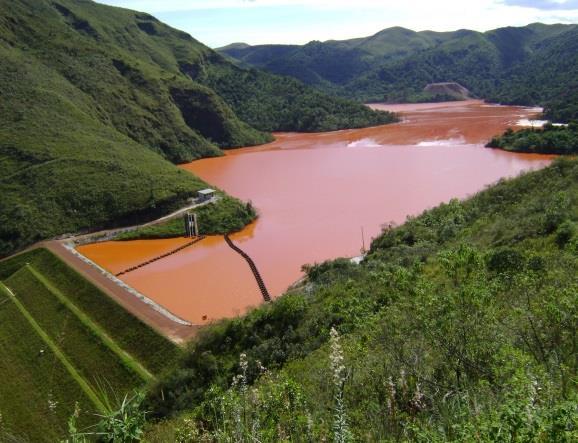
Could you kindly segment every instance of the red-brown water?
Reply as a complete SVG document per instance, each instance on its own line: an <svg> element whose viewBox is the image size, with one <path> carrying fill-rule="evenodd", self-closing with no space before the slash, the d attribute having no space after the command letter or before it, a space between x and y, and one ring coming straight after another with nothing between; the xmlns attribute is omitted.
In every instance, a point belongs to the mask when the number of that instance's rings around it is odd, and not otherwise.
<svg viewBox="0 0 578 443"><path fill-rule="evenodd" d="M538 110L484 104L472 101L440 104L374 106L402 112L403 121L398 124L365 129L318 134L276 134L277 140L268 145L231 151L224 157L199 160L183 166L208 182L243 200L251 200L259 210L260 218L241 232L231 236L233 240L254 259L271 293L278 296L293 282L301 277L301 265L342 256L357 256L362 248L362 227L367 248L371 237L379 235L382 224L390 221L401 223L409 215L414 215L454 197L465 198L503 177L514 176L525 170L546 166L551 159L543 156L509 153L482 147L487 140L523 118L533 117ZM213 319L234 316L263 301L257 285L245 261L227 246L221 237L210 237L178 253L122 276L123 280L176 314L199 325ZM114 273L175 248L187 239L143 241L97 243L79 248L82 253Z"/></svg>

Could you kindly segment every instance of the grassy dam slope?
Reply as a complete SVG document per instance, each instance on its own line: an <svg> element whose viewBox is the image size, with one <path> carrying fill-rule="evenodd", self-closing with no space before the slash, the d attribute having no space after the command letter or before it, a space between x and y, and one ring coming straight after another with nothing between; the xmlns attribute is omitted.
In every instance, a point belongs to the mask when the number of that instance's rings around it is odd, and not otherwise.
<svg viewBox="0 0 578 443"><path fill-rule="evenodd" d="M178 347L156 333L122 308L45 249L37 249L0 262L0 379L12 381L0 385L0 410L3 428L0 440L7 435L16 435L32 441L55 442L66 435L68 421L78 402L81 412L79 423L83 428L93 424L99 420L94 414L106 412L108 403L114 403L137 388L142 388L174 363L181 352Z"/></svg>

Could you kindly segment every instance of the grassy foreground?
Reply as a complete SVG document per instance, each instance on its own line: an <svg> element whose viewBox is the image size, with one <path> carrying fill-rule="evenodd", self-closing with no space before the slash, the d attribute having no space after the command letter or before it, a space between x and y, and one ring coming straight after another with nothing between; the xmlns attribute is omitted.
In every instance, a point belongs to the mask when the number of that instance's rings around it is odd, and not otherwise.
<svg viewBox="0 0 578 443"><path fill-rule="evenodd" d="M178 347L156 333L122 308L45 249L37 249L0 262L0 378L5 381L0 388L0 442L14 437L28 441L51 442L58 441L68 435L68 422L75 410L81 410L75 426L81 429L94 425L100 420L95 413L105 413L126 395L142 388L174 363L181 353Z"/></svg>
<svg viewBox="0 0 578 443"><path fill-rule="evenodd" d="M150 426L147 437L151 441L251 441L448 441L571 442L578 438L578 339L578 161L558 160L551 167L502 182L463 202L451 201L384 232L373 241L370 253L360 266L343 259L308 267L308 282L301 288L241 318L223 321L204 330L198 340L191 344L178 369L166 375L150 393L147 406L157 418L170 419Z"/></svg>
<svg viewBox="0 0 578 443"><path fill-rule="evenodd" d="M0 428L0 441L11 441L10 437L42 442L57 442L63 435L68 417L74 410L74 398L85 412L95 412L94 405L78 383L70 375L63 364L35 331L30 326L15 304L9 298L9 294L0 288L0 319L2 327L0 329L0 375L3 381L0 385L2 424ZM83 425L92 424L88 413L82 421Z"/></svg>

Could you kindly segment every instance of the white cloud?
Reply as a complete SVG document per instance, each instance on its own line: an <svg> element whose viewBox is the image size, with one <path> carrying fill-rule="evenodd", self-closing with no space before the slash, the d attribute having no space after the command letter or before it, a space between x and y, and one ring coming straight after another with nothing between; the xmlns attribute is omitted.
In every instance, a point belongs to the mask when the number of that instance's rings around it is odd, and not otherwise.
<svg viewBox="0 0 578 443"><path fill-rule="evenodd" d="M429 1L425 0L357 0L353 2L349 0L162 0L98 0L99 2L131 9L153 12L162 12L209 9L243 8L289 6L305 6L311 8L338 9L352 9L368 8L386 10L398 7L408 8L417 6L416 15L425 7L430 6L442 11L446 5L457 7L461 5L470 10L477 10L480 6L489 8L493 5L510 6L518 6L528 8L552 10L578 10L578 0L470 0L466 1L448 0Z"/></svg>
<svg viewBox="0 0 578 443"><path fill-rule="evenodd" d="M425 0L415 1L410 0L402 2L398 0L357 0L353 2L349 0L165 0L161 1L155 0L96 0L99 2L131 9L153 12L164 12L207 9L249 8L262 7L295 6L303 6L315 9L359 9L368 8L385 10L399 6L409 5L413 6L417 4L420 8L431 3L436 4L441 2L433 2ZM466 4L481 2L476 0L466 2L454 1L449 2L455 5L462 3ZM481 3L495 3L491 0L486 0ZM442 4L447 2L442 0Z"/></svg>
<svg viewBox="0 0 578 443"><path fill-rule="evenodd" d="M545 10L578 10L578 0L502 0L504 4L508 5L519 6L536 9Z"/></svg>
<svg viewBox="0 0 578 443"><path fill-rule="evenodd" d="M235 41L243 41L251 44L274 43L305 43L312 40L343 39L367 36L391 26L401 26L416 30L448 31L464 28L482 31L505 26L521 26L534 22L555 23L559 22L578 23L578 11L566 8L577 0L365 0L142 0L97 0L102 2L156 14L181 11L179 20L171 23L172 15L164 16L168 23L180 28L202 41L212 46L219 46ZM293 10L303 15L303 24L285 22L282 14L273 21L259 20L258 12L279 10L287 11L289 6L299 6ZM249 13L251 20L236 20L237 8L257 8L254 13ZM559 9L531 7L527 5L554 1L564 3ZM195 11L203 9L213 10L211 23L204 22ZM225 18L227 25L219 25Z"/></svg>

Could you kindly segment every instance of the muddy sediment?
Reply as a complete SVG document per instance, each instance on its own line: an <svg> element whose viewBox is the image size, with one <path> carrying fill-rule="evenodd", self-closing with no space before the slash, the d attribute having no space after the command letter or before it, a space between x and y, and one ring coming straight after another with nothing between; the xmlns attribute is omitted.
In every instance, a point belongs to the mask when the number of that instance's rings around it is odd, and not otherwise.
<svg viewBox="0 0 578 443"><path fill-rule="evenodd" d="M204 159L182 166L203 179L244 200L251 200L259 210L260 218L242 231L231 236L232 240L254 260L271 294L277 296L302 275L301 265L342 256L358 256L362 247L362 227L366 248L371 238L379 234L382 225L392 221L400 224L407 217L455 197L464 198L505 177L514 176L525 170L547 166L552 158L530 154L517 154L484 148L487 140L520 120L536 117L537 109L488 105L478 101L440 104L394 105L373 105L400 112L403 120L397 124L364 129L315 134L276 134L277 140L267 145L230 151L224 157ZM208 237L191 247L122 276L124 281L177 315L196 324L239 314L263 301L258 285L245 260L229 248L222 237ZM181 239L97 243L80 247L81 252L114 274L174 249L189 240Z"/></svg>

